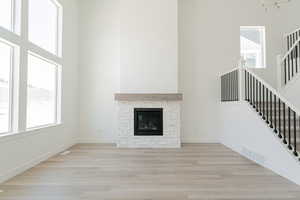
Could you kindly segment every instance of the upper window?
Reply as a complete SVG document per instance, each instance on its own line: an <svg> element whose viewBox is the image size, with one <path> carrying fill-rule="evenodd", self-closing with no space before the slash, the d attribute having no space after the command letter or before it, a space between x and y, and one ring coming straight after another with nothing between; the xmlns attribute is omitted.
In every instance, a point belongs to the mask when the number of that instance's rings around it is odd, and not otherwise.
<svg viewBox="0 0 300 200"><path fill-rule="evenodd" d="M0 41L0 133L5 133L10 131L11 108L11 80L12 60L12 53L13 47L5 43Z"/></svg>
<svg viewBox="0 0 300 200"><path fill-rule="evenodd" d="M265 44L265 28L263 27L252 26L248 27L241 27L240 30L240 49L241 57L243 58L244 64L245 67L254 68L262 68L266 67Z"/></svg>
<svg viewBox="0 0 300 200"><path fill-rule="evenodd" d="M11 0L1 0L0 11L0 26L9 30L12 30L13 28L13 1Z"/></svg>
<svg viewBox="0 0 300 200"><path fill-rule="evenodd" d="M59 53L59 39L60 13L60 9L57 3L53 0L29 0L29 40L35 44L56 55L60 54Z"/></svg>

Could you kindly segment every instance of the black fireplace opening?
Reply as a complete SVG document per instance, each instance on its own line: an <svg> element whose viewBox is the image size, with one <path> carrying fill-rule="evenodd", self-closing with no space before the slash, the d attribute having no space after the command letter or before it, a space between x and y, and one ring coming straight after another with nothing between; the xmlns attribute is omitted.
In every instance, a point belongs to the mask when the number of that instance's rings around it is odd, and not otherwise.
<svg viewBox="0 0 300 200"><path fill-rule="evenodd" d="M161 108L135 108L134 111L134 135L137 136L163 136L163 109Z"/></svg>

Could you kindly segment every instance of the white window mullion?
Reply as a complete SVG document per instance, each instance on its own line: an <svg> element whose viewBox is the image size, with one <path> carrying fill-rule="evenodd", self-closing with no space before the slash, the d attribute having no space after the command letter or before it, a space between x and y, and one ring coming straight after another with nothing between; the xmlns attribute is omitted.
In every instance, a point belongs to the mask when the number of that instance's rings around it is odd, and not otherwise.
<svg viewBox="0 0 300 200"><path fill-rule="evenodd" d="M28 59L27 50L28 38L28 0L23 0L22 3L21 20L22 18L21 25L21 35L22 43L20 47L20 55L19 76L19 100L18 105L19 109L18 115L19 113L18 124L18 130L21 132L26 131L26 123L27 111L26 113L27 105L27 79Z"/></svg>

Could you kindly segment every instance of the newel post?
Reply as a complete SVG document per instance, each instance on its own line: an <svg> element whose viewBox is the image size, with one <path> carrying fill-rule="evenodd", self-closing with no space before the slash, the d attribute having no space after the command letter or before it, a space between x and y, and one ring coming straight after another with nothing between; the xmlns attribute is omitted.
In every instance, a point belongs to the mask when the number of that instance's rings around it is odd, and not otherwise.
<svg viewBox="0 0 300 200"><path fill-rule="evenodd" d="M238 71L239 77L238 75L239 79L238 85L239 91L239 101L243 101L245 97L244 98L244 93L245 93L244 91L245 87L244 89L245 76L244 78L245 71L244 73L245 69L244 67L245 65L245 60L241 57L238 63Z"/></svg>
<svg viewBox="0 0 300 200"><path fill-rule="evenodd" d="M285 74L283 72L282 59L282 55L278 55L277 58L277 89L280 90L284 84L284 78Z"/></svg>

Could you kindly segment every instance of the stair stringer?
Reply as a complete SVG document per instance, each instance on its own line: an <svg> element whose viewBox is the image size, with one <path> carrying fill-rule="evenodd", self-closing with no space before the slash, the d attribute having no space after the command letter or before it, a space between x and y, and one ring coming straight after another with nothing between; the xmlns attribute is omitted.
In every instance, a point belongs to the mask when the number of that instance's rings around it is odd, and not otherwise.
<svg viewBox="0 0 300 200"><path fill-rule="evenodd" d="M235 102L231 103L221 103L221 131L220 142L234 151L253 161L262 166L271 170L281 176L299 185L300 185L300 163L296 157L292 154L273 131L252 107L246 102Z"/></svg>

